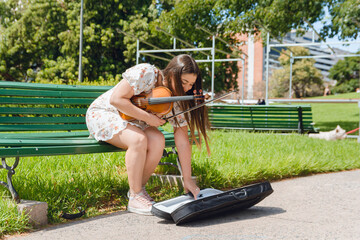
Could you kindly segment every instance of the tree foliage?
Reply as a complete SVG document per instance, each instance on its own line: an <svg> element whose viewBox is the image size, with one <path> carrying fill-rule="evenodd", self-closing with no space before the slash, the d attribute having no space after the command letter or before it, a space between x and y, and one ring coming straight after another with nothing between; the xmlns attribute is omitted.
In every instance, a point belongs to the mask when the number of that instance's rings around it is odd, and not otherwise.
<svg viewBox="0 0 360 240"><path fill-rule="evenodd" d="M315 59L295 59L292 66L292 85L291 89L296 98L318 95L323 82L322 78L323 78L319 70L314 67ZM290 85L290 51L292 51L294 56L309 56L309 51L302 47L291 47L290 50L283 51L279 58L280 63L283 67L283 69L275 70L273 73L271 81L272 89L272 94L276 97L283 97L289 91Z"/></svg>
<svg viewBox="0 0 360 240"><path fill-rule="evenodd" d="M321 32L325 37L340 33L341 38L355 38L359 31L359 0L325 0L321 1L311 0L298 1L282 0L251 0L247 1L229 0L112 0L84 0L83 62L83 79L90 81L119 79L125 69L135 64L136 56L136 39L141 40L140 49L150 49L154 47L146 45L144 41L164 49L172 48L173 38L162 32L159 27L196 47L212 47L212 38L210 34L196 28L196 24L206 28L216 36L226 40L230 45L216 39L216 48L226 52L231 52L233 56L239 56L238 52L230 46L236 43L235 33L255 33L269 31L275 36L282 36L292 29L309 29L305 19L311 23L321 20L324 15L324 7L328 7L332 17L332 24L324 28ZM2 0L0 4L0 75L3 79L13 81L24 81L34 78L38 81L57 81L68 82L77 79L79 58L80 14L80 0ZM220 91L237 87L236 78L238 70L236 62L215 63L215 90ZM210 89L211 63L200 63L205 82L204 87ZM166 65L166 61L142 54L140 62L150 62L161 68ZM211 52L191 52L196 59L211 59ZM157 56L169 59L179 53L170 54L162 53ZM216 51L216 58L226 58L230 56ZM188 48L190 46L177 41L177 47ZM126 32L126 36L120 32Z"/></svg>
<svg viewBox="0 0 360 240"><path fill-rule="evenodd" d="M258 32L262 30L270 31L273 36L282 36L292 29L297 29L308 28L308 27L304 19L312 23L322 18L324 14L324 8L328 3L325 1L320 1L306 0L302 1L280 0L254 0L250 1L222 0L218 0L218 5L223 9L229 9L226 13L226 29L232 31L245 33L248 32Z"/></svg>
<svg viewBox="0 0 360 240"><path fill-rule="evenodd" d="M339 39L355 39L359 36L360 30L360 0L334 0L329 6L329 11L332 17L332 21L326 25L324 27L321 32L323 36L328 37L326 36L333 37L339 34Z"/></svg>
<svg viewBox="0 0 360 240"><path fill-rule="evenodd" d="M360 57L347 57L346 59L340 60L330 69L329 73L329 77L337 81L335 86L334 91L339 93L352 92L358 88L360 87Z"/></svg>
<svg viewBox="0 0 360 240"><path fill-rule="evenodd" d="M58 7L56 3L49 1L50 2L36 3L23 2L24 9L13 9L9 8L9 12L15 11L20 13L15 15L16 21L8 23L9 27L5 29L4 33L1 35L0 56L1 60L0 65L0 74L8 80L15 80L21 78L26 79L28 74L28 70L41 64L44 54L51 56L55 56L59 54L59 52L55 46L59 44L58 38L56 37L62 27L57 24L64 20L60 18L64 16L62 9ZM8 18L3 21L7 22Z"/></svg>
<svg viewBox="0 0 360 240"><path fill-rule="evenodd" d="M16 1L6 1L1 9L5 9L7 13L20 12L4 22L14 22L5 26L5 31L1 34L0 63L0 73L5 80L15 81L26 79L35 72L36 79L60 80L64 82L76 79L78 72L80 20L80 1L64 0L54 0L44 1L40 0ZM149 10L150 0L146 1L135 0L131 1L107 0L100 1L89 0L84 3L83 60L83 66L84 78L91 81L104 78L108 79L114 78L128 67L124 53L128 48L124 43L124 36L116 31L117 27L121 29L131 20L134 15L141 13L146 15Z"/></svg>

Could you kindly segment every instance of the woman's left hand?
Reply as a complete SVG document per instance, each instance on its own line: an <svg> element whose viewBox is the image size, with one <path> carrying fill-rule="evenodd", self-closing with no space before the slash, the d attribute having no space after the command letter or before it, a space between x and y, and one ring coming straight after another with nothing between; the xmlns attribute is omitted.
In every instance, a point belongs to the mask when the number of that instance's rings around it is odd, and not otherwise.
<svg viewBox="0 0 360 240"><path fill-rule="evenodd" d="M200 189L192 179L188 180L184 180L184 188L185 192L190 192L193 194L195 201L197 198L198 193L199 195Z"/></svg>

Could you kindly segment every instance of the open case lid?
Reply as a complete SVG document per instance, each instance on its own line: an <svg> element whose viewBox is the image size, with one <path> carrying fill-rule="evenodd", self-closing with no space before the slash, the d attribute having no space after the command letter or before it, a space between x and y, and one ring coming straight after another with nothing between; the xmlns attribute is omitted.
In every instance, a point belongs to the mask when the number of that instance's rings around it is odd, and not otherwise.
<svg viewBox="0 0 360 240"><path fill-rule="evenodd" d="M167 200L154 204L152 208L152 212L154 215L164 219L171 220L178 224L187 222L206 217L217 214L221 214L226 212L248 208L256 204L272 193L273 190L269 182L263 182L227 191L223 191L209 188L203 189L200 192L196 201L191 194L187 194Z"/></svg>

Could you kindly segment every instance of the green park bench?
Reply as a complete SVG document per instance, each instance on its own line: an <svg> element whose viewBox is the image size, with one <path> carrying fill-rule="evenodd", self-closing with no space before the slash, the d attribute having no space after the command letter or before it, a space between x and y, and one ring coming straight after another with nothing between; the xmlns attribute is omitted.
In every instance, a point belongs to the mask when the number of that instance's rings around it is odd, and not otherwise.
<svg viewBox="0 0 360 240"><path fill-rule="evenodd" d="M88 107L94 99L112 87L104 86L77 86L12 82L0 81L0 155L1 159L0 170L3 169L7 171L7 182L0 180L0 184L6 187L10 192L14 200L19 202L20 198L12 183L12 178L19 163L20 157L39 156L47 156L112 152L125 151L104 142L98 142L89 136L85 121L85 115ZM174 137L173 133L167 132L160 128L165 137L165 149L172 148L168 151L164 150L164 157L172 153L176 154ZM6 160L9 158L15 159L13 165L9 166ZM174 165L170 163L161 163L163 164Z"/></svg>
<svg viewBox="0 0 360 240"><path fill-rule="evenodd" d="M312 121L311 105L302 106L288 105L238 105L218 104L214 104L208 107L209 116L212 128L227 129L241 129L259 131L297 131L298 133L313 132L317 132Z"/></svg>

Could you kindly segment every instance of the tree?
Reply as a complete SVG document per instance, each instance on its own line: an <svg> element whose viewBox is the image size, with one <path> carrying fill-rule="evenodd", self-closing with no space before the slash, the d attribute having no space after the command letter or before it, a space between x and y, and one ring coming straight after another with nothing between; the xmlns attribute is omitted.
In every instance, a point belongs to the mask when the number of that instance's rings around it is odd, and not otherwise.
<svg viewBox="0 0 360 240"><path fill-rule="evenodd" d="M330 14L332 18L331 22L324 26L321 32L324 37L333 37L339 35L339 39L344 39L348 38L351 39L355 39L359 36L360 30L360 0L335 0L333 1L329 1L333 4L328 5Z"/></svg>
<svg viewBox="0 0 360 240"><path fill-rule="evenodd" d="M85 80L94 81L101 79L117 79L125 69L135 64L136 37L163 48L172 48L172 38L156 30L157 26L189 42L197 47L212 46L212 36L195 28L196 24L206 28L231 44L236 43L234 33L256 33L270 31L273 35L281 37L292 29L309 29L304 19L312 23L319 20L324 16L324 7L327 6L334 17L334 26L326 28L322 31L322 35L344 32L344 37L357 37L359 17L358 0L325 0L321 1L311 0L300 1L278 0L253 0L249 1L227 0L165 0L86 0L84 5L83 74ZM0 75L7 80L22 81L31 77L36 77L38 81L46 79L67 82L77 77L79 46L80 1L66 0L7 0L0 2ZM235 79L238 70L235 63L227 62L225 63L216 63L216 76L215 89L219 91L237 87ZM204 86L210 88L210 64L201 64L205 81ZM216 41L216 48L237 55L239 54L223 42ZM149 61L162 68L167 62L143 55L141 61ZM193 56L198 59L208 57L202 53L194 52ZM217 52L216 58L226 58L224 54ZM116 30L122 30L131 34L125 36ZM167 54L160 54L161 57L172 58ZM352 20L341 21L347 17Z"/></svg>
<svg viewBox="0 0 360 240"><path fill-rule="evenodd" d="M0 51L0 73L6 80L15 81L21 81L38 71L36 78L40 80L45 79L49 81L56 80L67 82L77 77L79 43L80 1L64 0L52 0L46 1L38 0L20 1L10 0L0 6L0 11L8 13L14 12L6 23L0 19L1 26L6 30L1 34ZM130 21L132 16L141 13L146 17L152 1L134 0L130 1L108 0L101 1L87 0L84 7L84 41L83 58L84 80L112 79L121 74L125 69L134 64L134 61L125 61L124 53L128 47L124 43L124 36L116 31L117 27L121 29Z"/></svg>
<svg viewBox="0 0 360 240"><path fill-rule="evenodd" d="M6 18L3 26L7 27L1 36L0 49L0 73L6 80L15 81L19 79L27 79L29 71L33 69L41 66L44 56L55 57L60 54L57 46L60 44L56 35L64 29L59 23L63 22L64 12L62 8L58 5L56 0L42 2L23 2L19 1L17 6L13 1L9 1L8 11L19 12L11 17L13 21L10 23Z"/></svg>
<svg viewBox="0 0 360 240"><path fill-rule="evenodd" d="M317 94L321 94L320 89L323 83L322 76L319 70L314 67L315 59L295 59L292 69L292 90L297 98L309 96L313 96ZM279 58L280 63L283 67L283 69L275 70L271 78L272 94L276 97L284 97L285 93L289 91L290 71L290 51L292 51L294 56L305 56L309 55L309 51L305 48L301 47L291 47L290 50L283 51Z"/></svg>
<svg viewBox="0 0 360 240"><path fill-rule="evenodd" d="M269 0L242 1L232 0L218 0L216 5L223 9L229 9L223 12L225 20L226 30L244 33L248 32L255 33L262 31L270 31L273 36L283 36L291 30L294 29L308 29L309 27L304 20L305 19L310 22L313 23L321 19L324 15L324 6L329 5L328 1L304 0L306 1L276 0L267 1Z"/></svg>
<svg viewBox="0 0 360 240"><path fill-rule="evenodd" d="M124 29L134 20L134 16L143 16L145 23L153 19L147 19L148 15L154 8L150 7L153 4L151 0L128 0L124 1L114 0L105 0L101 1L91 0L87 0L84 5L83 57L83 76L85 80L91 81L95 81L99 79L118 79L123 71L134 64L135 55L131 57L126 53L131 46L125 42L125 36L117 31L119 29ZM48 72L52 74L56 73L59 74L63 73L62 69L57 68L57 66L68 65L71 72L67 70L67 74L60 76L64 81L68 80L70 76L79 74L77 72L79 48L79 23L80 1L76 2L68 0L64 3L68 10L66 11L67 17L66 26L66 30L60 33L59 37L62 43L61 51L63 55L56 59L48 59L51 61L56 61L57 65L51 67ZM145 31L139 31L138 34L144 33L145 37Z"/></svg>
<svg viewBox="0 0 360 240"><path fill-rule="evenodd" d="M355 89L360 87L360 57L348 57L343 60L340 60L330 69L329 74L329 78L336 80L336 85L333 90L338 93L353 92Z"/></svg>

